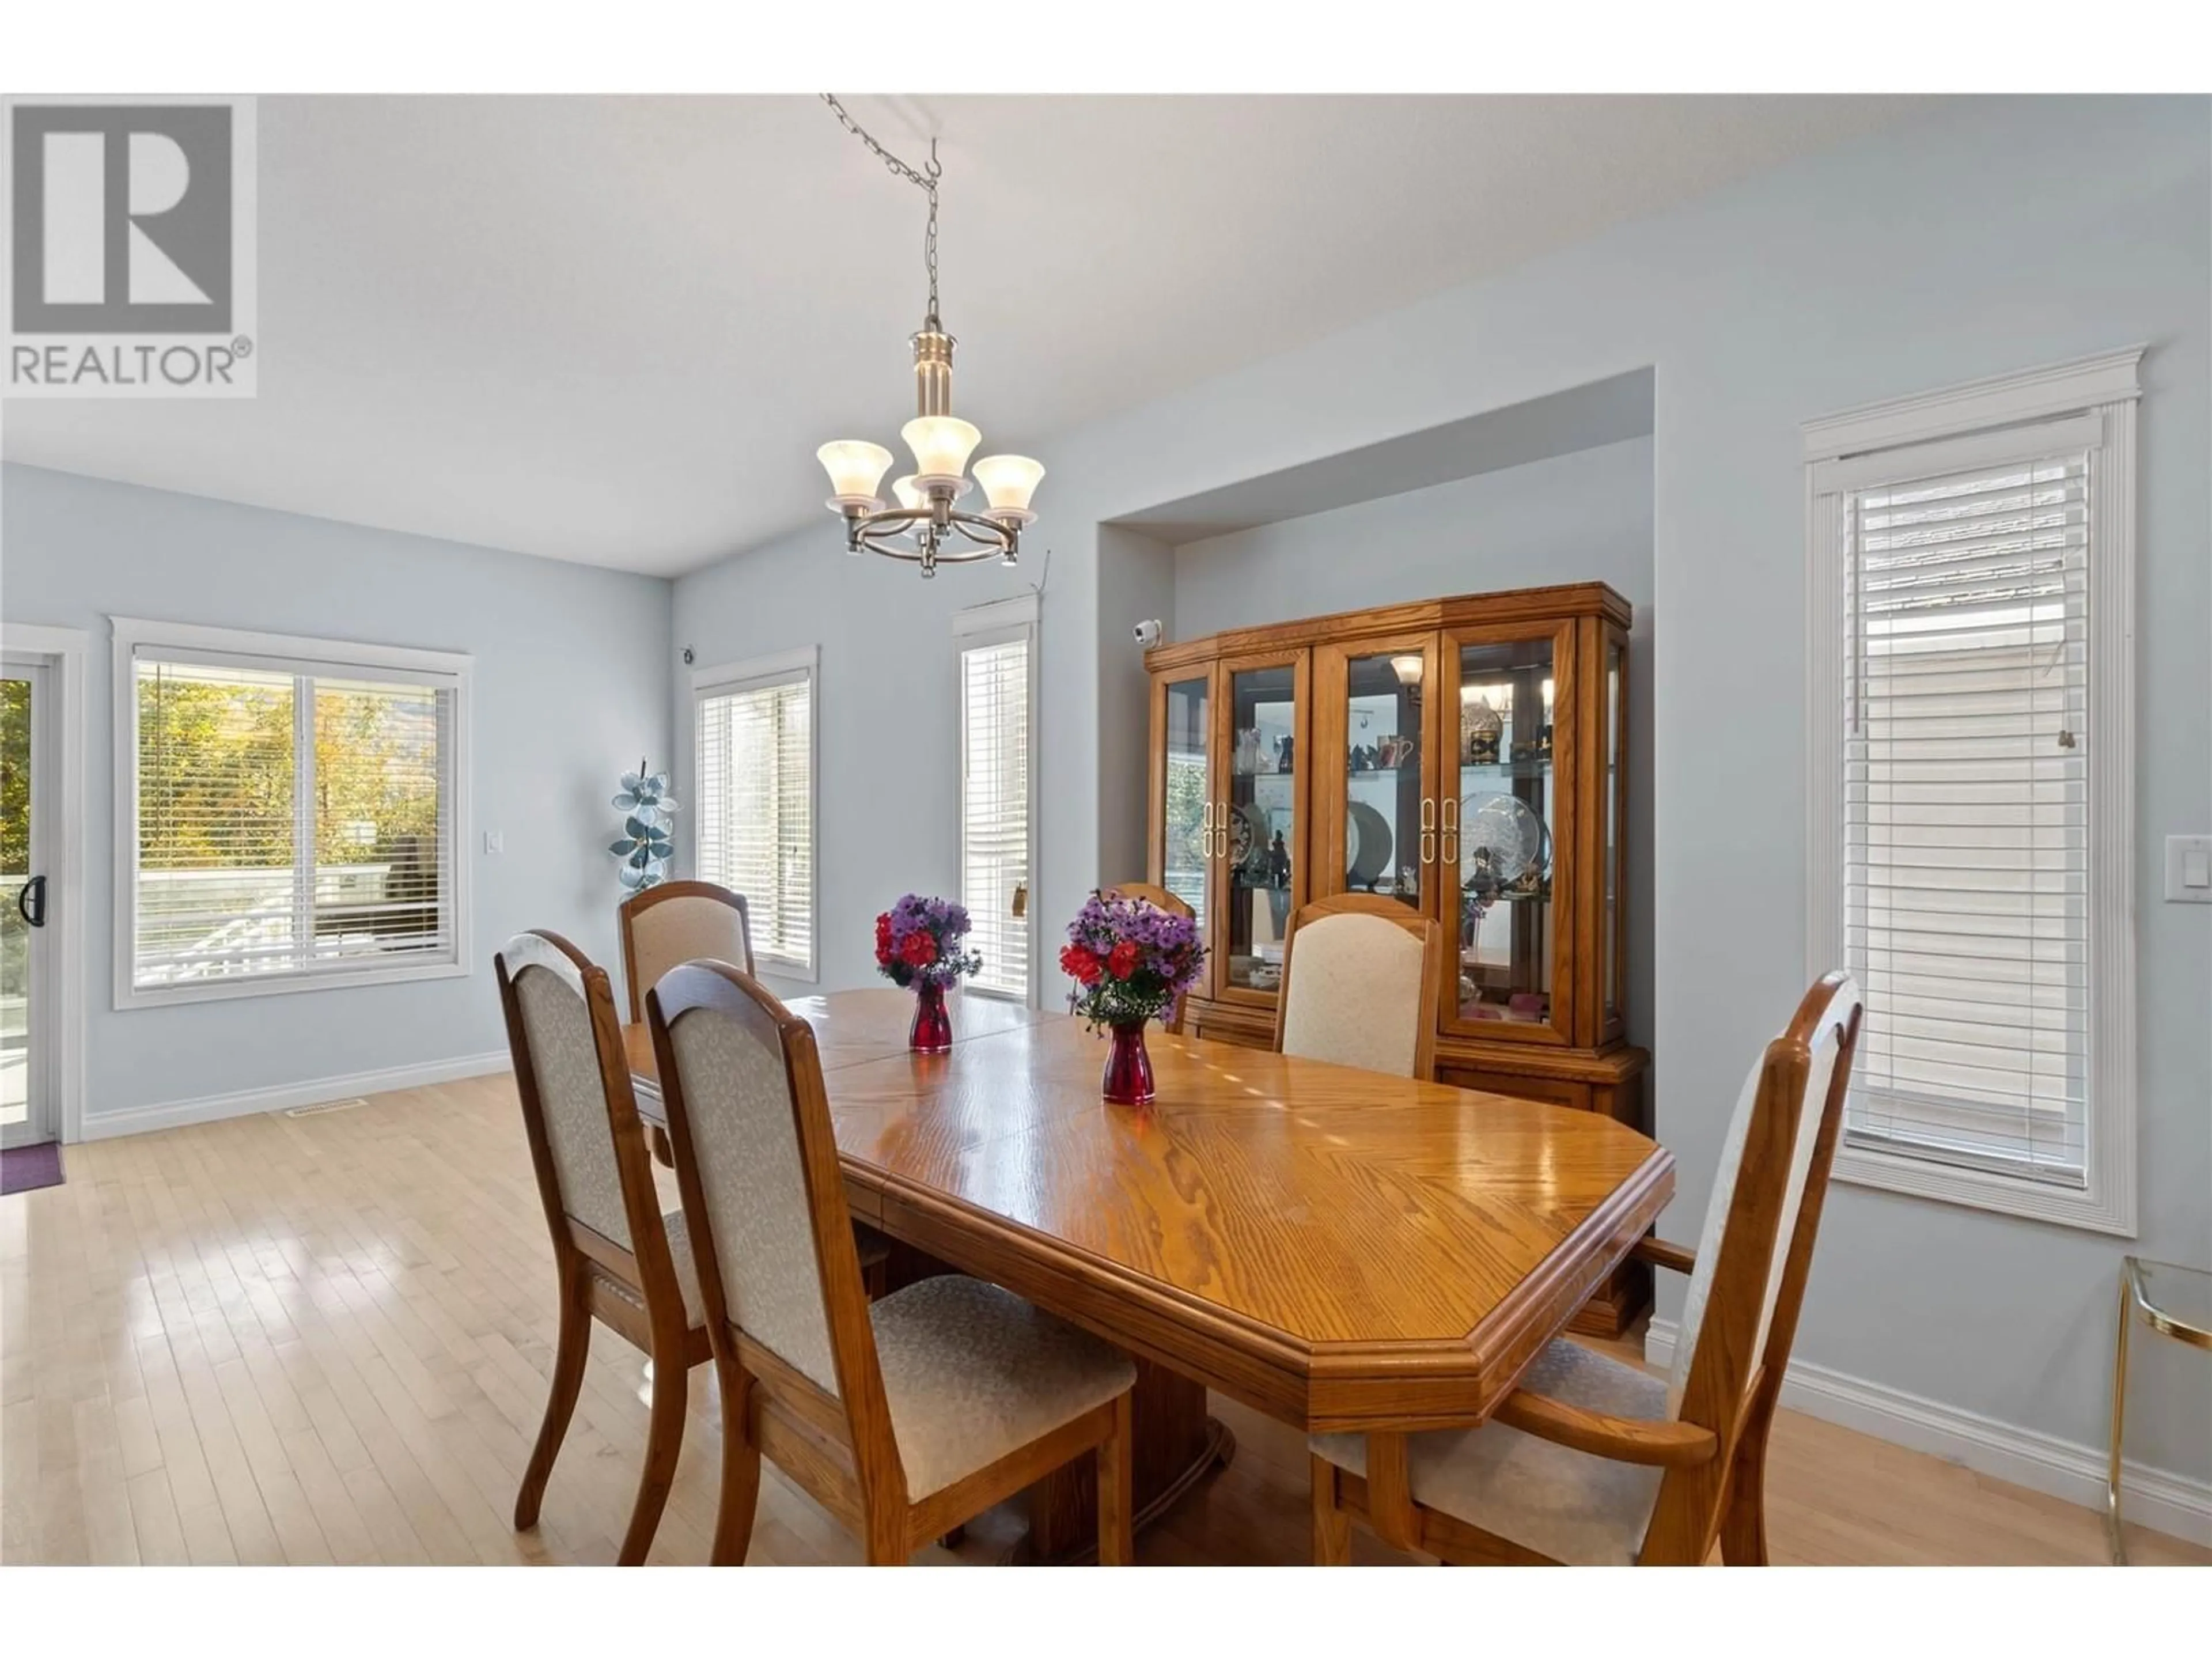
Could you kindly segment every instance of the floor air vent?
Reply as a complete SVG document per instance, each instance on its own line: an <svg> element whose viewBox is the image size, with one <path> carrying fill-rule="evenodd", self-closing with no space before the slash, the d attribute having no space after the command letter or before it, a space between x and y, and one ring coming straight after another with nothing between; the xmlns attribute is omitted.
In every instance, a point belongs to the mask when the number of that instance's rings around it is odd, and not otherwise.
<svg viewBox="0 0 2212 1659"><path fill-rule="evenodd" d="M301 1118L343 1111L362 1106L367 1103L365 1097L356 1097L325 1103L285 1109L283 1115L291 1118Z"/></svg>

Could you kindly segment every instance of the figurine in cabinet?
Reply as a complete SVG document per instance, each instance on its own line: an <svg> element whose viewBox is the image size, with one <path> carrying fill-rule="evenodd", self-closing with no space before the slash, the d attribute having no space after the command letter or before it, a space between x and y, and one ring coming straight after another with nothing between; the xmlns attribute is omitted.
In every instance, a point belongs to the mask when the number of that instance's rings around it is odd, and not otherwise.
<svg viewBox="0 0 2212 1659"><path fill-rule="evenodd" d="M1497 764L1504 729L1503 718L1485 697L1480 697L1467 708L1465 721L1465 754L1468 763L1479 764Z"/></svg>

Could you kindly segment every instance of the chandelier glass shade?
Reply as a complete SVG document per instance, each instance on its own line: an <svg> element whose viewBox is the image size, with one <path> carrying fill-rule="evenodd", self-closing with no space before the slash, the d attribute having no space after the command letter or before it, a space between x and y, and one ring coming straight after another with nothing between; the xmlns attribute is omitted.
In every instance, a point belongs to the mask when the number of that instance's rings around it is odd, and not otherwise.
<svg viewBox="0 0 2212 1659"><path fill-rule="evenodd" d="M970 491L969 461L982 441L977 427L951 413L952 339L939 322L937 290L937 183L940 170L933 150L925 170L919 172L892 156L857 125L833 96L823 96L845 125L895 173L923 188L930 201L926 254L929 279L928 306L922 328L912 338L917 411L900 432L914 459L915 471L891 483L896 505L887 505L877 493L893 461L887 448L863 440L841 440L823 445L817 453L833 487L827 506L844 521L848 554L867 551L916 563L924 577L933 577L938 566L994 557L1008 566L1018 562L1020 532L1036 519L1030 503L1045 469L1036 460L1016 454L988 455L974 461L973 471L987 498L982 512L960 512L954 505Z"/></svg>

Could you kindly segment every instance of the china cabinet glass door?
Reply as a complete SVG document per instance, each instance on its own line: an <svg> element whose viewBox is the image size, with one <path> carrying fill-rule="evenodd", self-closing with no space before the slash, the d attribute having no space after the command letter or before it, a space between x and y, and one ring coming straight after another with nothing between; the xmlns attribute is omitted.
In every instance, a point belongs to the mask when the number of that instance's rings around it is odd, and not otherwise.
<svg viewBox="0 0 2212 1659"><path fill-rule="evenodd" d="M1225 1000L1272 1003L1279 990L1287 919L1307 894L1304 824L1299 805L1306 772L1307 657L1301 653L1227 659L1221 665L1220 755L1222 779L1216 816L1218 889L1224 908L1216 930L1216 994Z"/></svg>
<svg viewBox="0 0 2212 1659"><path fill-rule="evenodd" d="M1430 708L1437 689L1437 641L1434 634L1361 641L1318 650L1315 738L1331 750L1313 773L1321 830L1315 856L1327 864L1316 872L1315 892L1369 892L1397 899L1412 908L1432 913L1439 867L1439 804L1435 787L1436 726Z"/></svg>
<svg viewBox="0 0 2212 1659"><path fill-rule="evenodd" d="M1626 633L1608 624L1603 632L1603 733L1601 795L1602 830L1601 938L1602 1002L1600 1040L1609 1040L1625 1033L1625 935L1626 801L1624 759L1628 708L1627 643Z"/></svg>
<svg viewBox="0 0 2212 1659"><path fill-rule="evenodd" d="M1156 853L1159 884L1189 905L1210 947L1215 872L1217 795L1214 789L1213 668L1209 665L1156 678L1153 688L1155 726L1162 739L1155 744L1156 763L1164 767L1154 785L1160 790L1154 833L1161 837ZM1197 993L1206 994L1211 987L1202 981Z"/></svg>
<svg viewBox="0 0 2212 1659"><path fill-rule="evenodd" d="M1573 864L1573 634L1571 626L1513 640L1481 629L1460 629L1443 636L1444 703L1453 711L1439 812L1444 892L1440 914L1454 968L1444 1002L1448 1028L1483 1037L1558 1042L1568 1041L1568 988L1560 982L1559 942L1572 915L1562 876Z"/></svg>

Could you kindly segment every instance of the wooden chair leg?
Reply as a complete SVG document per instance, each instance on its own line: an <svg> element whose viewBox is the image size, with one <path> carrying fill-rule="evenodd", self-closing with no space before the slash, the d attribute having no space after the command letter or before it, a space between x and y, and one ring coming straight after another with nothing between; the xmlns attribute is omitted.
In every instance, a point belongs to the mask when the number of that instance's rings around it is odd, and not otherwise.
<svg viewBox="0 0 2212 1659"><path fill-rule="evenodd" d="M617 1558L617 1565L641 1565L650 1547L671 1487L680 1451L688 1400L688 1369L679 1351L654 1356L651 1404L644 1462L631 1518Z"/></svg>
<svg viewBox="0 0 2212 1659"><path fill-rule="evenodd" d="M1351 1565L1351 1516L1338 1504L1336 1466L1318 1456L1311 1456L1310 1464L1313 1564L1321 1567Z"/></svg>
<svg viewBox="0 0 2212 1659"><path fill-rule="evenodd" d="M580 1272L565 1275L561 1295L561 1314L545 1413L514 1504L514 1524L516 1530L529 1530L538 1524L543 1496L580 1395L588 1356L591 1316L584 1304L584 1282Z"/></svg>
<svg viewBox="0 0 2212 1659"><path fill-rule="evenodd" d="M914 1542L908 1534L906 1514L881 1513L872 1505L863 1523L865 1561L870 1566L909 1565Z"/></svg>
<svg viewBox="0 0 2212 1659"><path fill-rule="evenodd" d="M744 1565L757 1511L761 1461L757 1443L752 1435L750 1411L750 1378L733 1365L724 1368L718 1362L722 1424L720 1488L710 1565Z"/></svg>
<svg viewBox="0 0 2212 1659"><path fill-rule="evenodd" d="M1133 1394L1126 1390L1115 1400L1113 1429L1095 1450L1097 1470L1098 1564L1106 1567L1133 1565Z"/></svg>
<svg viewBox="0 0 2212 1659"><path fill-rule="evenodd" d="M1765 1565L1769 1564L1764 1499L1766 1447L1778 1401L1778 1382L1765 1381L1749 1406L1728 1474L1718 1538L1723 1563L1732 1565Z"/></svg>
<svg viewBox="0 0 2212 1659"><path fill-rule="evenodd" d="M1719 1542L1723 1563L1734 1566L1764 1566L1770 1564L1764 1504L1765 1436L1771 1411L1770 1407L1758 1413L1740 1443L1729 1475L1727 1504L1721 1521Z"/></svg>

